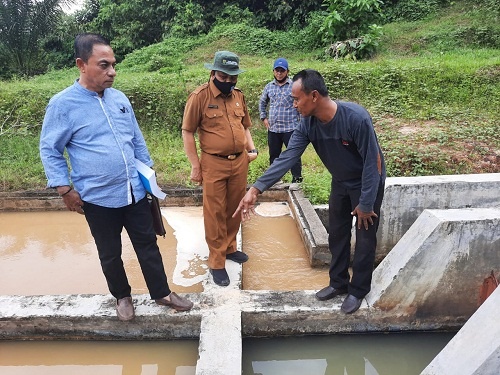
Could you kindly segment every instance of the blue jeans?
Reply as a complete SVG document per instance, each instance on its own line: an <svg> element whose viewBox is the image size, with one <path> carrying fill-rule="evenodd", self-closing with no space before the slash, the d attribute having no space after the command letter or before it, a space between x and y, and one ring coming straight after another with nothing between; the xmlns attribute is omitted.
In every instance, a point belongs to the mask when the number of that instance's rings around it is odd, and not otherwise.
<svg viewBox="0 0 500 375"><path fill-rule="evenodd" d="M147 198L143 198L138 202L119 208L108 208L84 202L84 207L85 216L96 244L102 269L110 292L117 300L131 295L131 288L128 282L121 256L122 252L121 232L125 227L134 248L147 286L152 299L159 299L170 294L167 279L153 226L152 216Z"/></svg>

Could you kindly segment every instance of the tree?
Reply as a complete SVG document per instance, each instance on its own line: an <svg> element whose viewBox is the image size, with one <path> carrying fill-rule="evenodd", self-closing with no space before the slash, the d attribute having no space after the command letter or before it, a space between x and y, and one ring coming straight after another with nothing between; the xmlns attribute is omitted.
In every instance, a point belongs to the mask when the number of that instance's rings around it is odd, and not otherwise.
<svg viewBox="0 0 500 375"><path fill-rule="evenodd" d="M83 23L79 22L79 18L75 15L69 15L65 14L60 19L54 29L40 41L44 52L44 60L48 69L61 69L67 67L71 67L75 65L74 44L75 36L86 31Z"/></svg>
<svg viewBox="0 0 500 375"><path fill-rule="evenodd" d="M186 3L186 0L99 0L99 11L97 17L92 20L88 25L90 30L101 34L110 40L116 56L119 60L129 53L136 49L161 41L164 34L164 24L166 20L173 19L180 4Z"/></svg>
<svg viewBox="0 0 500 375"><path fill-rule="evenodd" d="M382 12L381 7L383 3L382 0L325 0L323 4L329 10L325 20L323 28L320 32L324 33L325 41L331 42L348 38L356 38L370 31L370 28L373 24L382 19Z"/></svg>
<svg viewBox="0 0 500 375"><path fill-rule="evenodd" d="M228 23L237 24L241 21L239 14L235 9L255 15L256 24L272 30L287 30L294 26L305 26L308 15L311 11L320 9L322 3L315 0L271 0L267 1L255 0L120 0L92 0L98 2L98 14L89 24L90 29L103 35L110 39L116 55L120 58L136 49L159 42L167 36L193 36L208 32L213 25L221 21L221 17L225 17Z"/></svg>
<svg viewBox="0 0 500 375"><path fill-rule="evenodd" d="M271 30L287 30L295 26L302 28L306 25L308 17L310 13L321 9L321 2L316 0L270 0L266 1L254 0L238 1L241 8L246 7L255 14L257 18L261 20L263 26Z"/></svg>
<svg viewBox="0 0 500 375"><path fill-rule="evenodd" d="M44 72L46 70L43 49L40 43L44 36L53 30L62 14L61 3L68 0L0 0L0 43L5 54L3 57L4 61L13 73L26 76L30 76L35 74Z"/></svg>

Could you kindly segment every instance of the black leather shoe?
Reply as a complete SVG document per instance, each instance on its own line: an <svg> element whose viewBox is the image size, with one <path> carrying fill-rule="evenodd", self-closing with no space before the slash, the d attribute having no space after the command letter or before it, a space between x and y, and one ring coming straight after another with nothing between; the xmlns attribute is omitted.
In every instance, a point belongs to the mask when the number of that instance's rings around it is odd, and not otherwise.
<svg viewBox="0 0 500 375"><path fill-rule="evenodd" d="M226 254L226 259L233 261L237 263L241 264L245 262L249 259L248 255L241 251L237 251L229 254Z"/></svg>
<svg viewBox="0 0 500 375"><path fill-rule="evenodd" d="M341 307L341 311L347 314L349 314L353 313L358 310L362 302L362 299L360 299L350 294L348 294L343 303Z"/></svg>
<svg viewBox="0 0 500 375"><path fill-rule="evenodd" d="M214 281L216 285L222 286L224 287L229 285L230 284L230 280L225 268L221 269L210 269L210 274L211 272Z"/></svg>
<svg viewBox="0 0 500 375"><path fill-rule="evenodd" d="M327 286L316 293L316 295L317 299L323 301L331 299L339 295L346 294L347 294L347 289L345 288L341 288L337 289L330 286Z"/></svg>

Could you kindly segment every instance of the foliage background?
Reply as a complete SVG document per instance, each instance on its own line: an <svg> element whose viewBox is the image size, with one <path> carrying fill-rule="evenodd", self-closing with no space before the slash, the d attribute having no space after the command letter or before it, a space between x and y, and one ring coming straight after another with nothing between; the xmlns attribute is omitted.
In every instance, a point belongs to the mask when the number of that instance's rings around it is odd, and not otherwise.
<svg viewBox="0 0 500 375"><path fill-rule="evenodd" d="M84 29L110 32L123 58L117 66L118 75L115 86L129 96L145 134L162 184L189 186L189 164L184 154L179 132L185 100L190 91L208 79L208 72L202 63L212 61L215 50L228 49L239 53L245 73L240 76L238 85L246 95L254 125L252 132L261 154L251 165L248 182L252 182L268 167L266 133L258 118L258 101L262 88L272 77L272 61L280 55L289 59L292 74L303 68L317 69L324 75L333 98L358 102L368 108L373 117L377 133L385 155L390 176L500 172L499 116L500 100L500 0L441 2L432 0L416 3L411 0L385 1L376 13L382 32L375 55L367 60L331 59L324 50L331 41L325 33L318 34L328 18L328 6L320 7L317 2L269 2L266 9L250 8L256 1L244 8L234 2L214 2L213 12L207 11L202 1L154 2L154 6L142 6L134 1L88 0L83 10L71 16L63 16L52 32L41 39L47 73L30 77L14 72L6 54L0 54L0 67L4 77L0 89L0 191L44 188L45 180L38 154L38 138L46 104L52 95L71 84L78 75L70 50L74 35ZM313 151L309 149L303 157L305 179L303 187L313 203L326 202L330 177ZM149 23L158 9L171 16L168 20L154 23L161 26L162 34L158 37L154 28L146 36L141 32L148 24L139 13L144 12ZM126 4L129 10L110 11ZM129 27L136 12L138 17L133 27Z"/></svg>

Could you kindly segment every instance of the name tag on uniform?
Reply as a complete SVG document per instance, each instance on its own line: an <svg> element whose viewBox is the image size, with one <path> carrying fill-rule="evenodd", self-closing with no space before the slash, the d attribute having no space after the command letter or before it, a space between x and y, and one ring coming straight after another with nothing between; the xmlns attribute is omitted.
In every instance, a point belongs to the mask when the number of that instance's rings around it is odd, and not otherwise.
<svg viewBox="0 0 500 375"><path fill-rule="evenodd" d="M211 108L218 109L218 105L213 104L209 104L208 107L209 108Z"/></svg>

